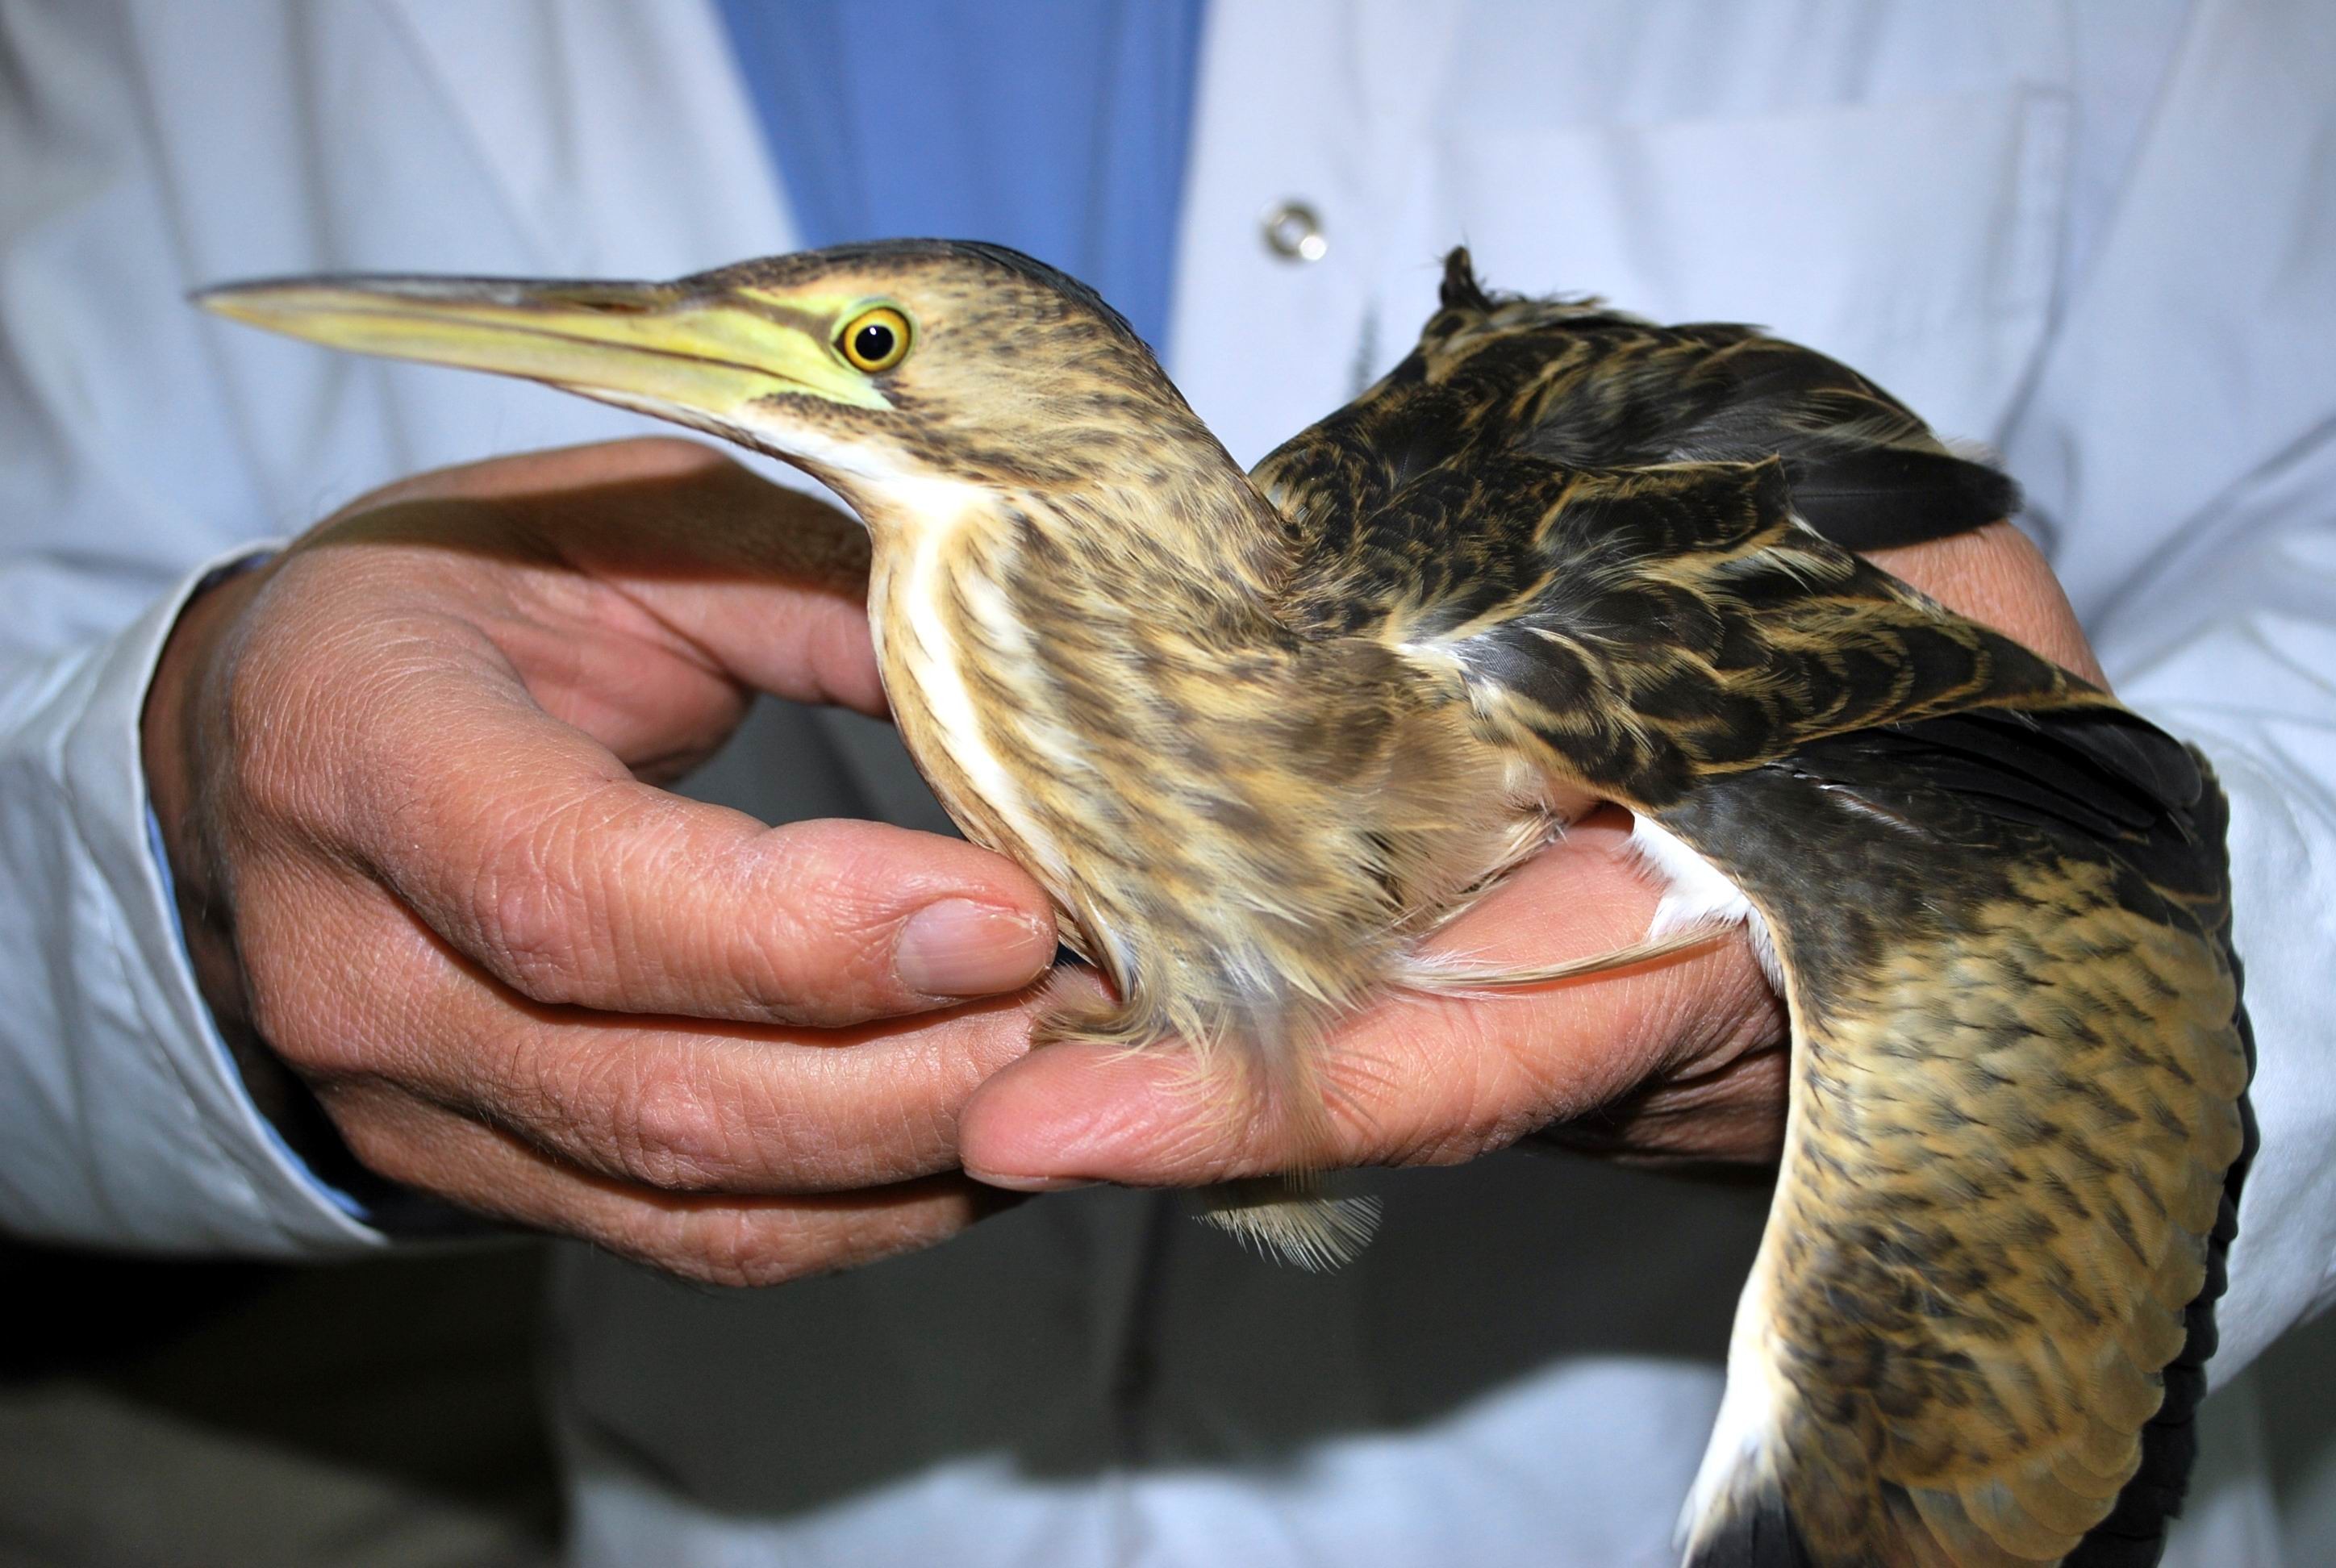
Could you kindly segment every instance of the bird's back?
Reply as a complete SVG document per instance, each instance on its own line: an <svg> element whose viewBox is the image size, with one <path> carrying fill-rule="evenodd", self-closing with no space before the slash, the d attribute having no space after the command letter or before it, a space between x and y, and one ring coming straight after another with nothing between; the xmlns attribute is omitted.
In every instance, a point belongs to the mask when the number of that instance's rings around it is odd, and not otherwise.
<svg viewBox="0 0 2336 1568"><path fill-rule="evenodd" d="M2008 517L2019 510L2018 488L1996 468L1952 453L1912 411L1848 365L1750 326L1725 322L1662 326L1588 298L1540 298L1489 293L1477 280L1463 250L1448 258L1440 304L1412 355L1354 402L1275 450L1252 473L1257 484L1291 522L1300 566L1312 568L1365 542L1372 522L1406 485L1440 468L1463 470L1501 453L1534 456L1575 470L1639 470L1669 465L1779 461L1799 514L1833 542L1861 550L1941 537Z"/></svg>

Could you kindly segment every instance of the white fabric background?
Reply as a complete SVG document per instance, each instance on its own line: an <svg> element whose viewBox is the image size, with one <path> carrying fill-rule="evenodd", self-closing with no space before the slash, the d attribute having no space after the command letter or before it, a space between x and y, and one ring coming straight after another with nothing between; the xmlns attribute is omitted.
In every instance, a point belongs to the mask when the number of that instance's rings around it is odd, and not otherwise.
<svg viewBox="0 0 2336 1568"><path fill-rule="evenodd" d="M1995 443L2030 491L2030 516L2124 696L2212 752L2234 796L2238 931L2263 1060L2254 1096L2264 1129L2225 1306L2224 1380L2329 1295L2336 1036L2323 1002L2336 938L2336 15L2308 2L1742 5L1601 1L1568 5L1226 1L1210 23L1171 365L1200 412L1249 460L1393 362L1426 311L1439 251L1464 237L1498 287L1597 290L1649 315L1757 319L1858 365L1951 434ZM383 0L349 5L0 2L0 40L15 62L0 117L0 1222L28 1234L158 1248L322 1255L380 1244L288 1167L253 1117L204 1023L146 854L135 717L176 598L210 559L301 527L365 488L421 467L638 429L637 421L521 385L326 355L198 317L181 292L229 277L342 268L657 277L788 247L788 224L713 16L695 0ZM562 1403L587 1561L622 1563L1657 1563L1717 1400L1726 1318L1757 1234L1759 1195L1519 1156L1383 1180L1392 1219L1363 1265L1325 1281L1265 1271L1136 1193L1050 1198L933 1253L771 1293L707 1297L577 1251L560 1285ZM2336 1560L2336 1489L2276 1491L2244 1382L2209 1405L2209 1466L2177 1556L2197 1564ZM718 769L717 788L766 816L928 810L889 741L861 725L772 710ZM1259 243L1260 213L1294 195L1323 211L1329 257L1295 268Z"/></svg>

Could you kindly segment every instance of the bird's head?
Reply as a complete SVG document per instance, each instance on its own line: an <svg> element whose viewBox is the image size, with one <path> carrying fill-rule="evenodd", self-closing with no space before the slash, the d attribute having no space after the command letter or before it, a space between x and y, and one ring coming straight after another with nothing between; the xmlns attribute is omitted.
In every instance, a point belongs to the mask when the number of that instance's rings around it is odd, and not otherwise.
<svg viewBox="0 0 2336 1568"><path fill-rule="evenodd" d="M877 525L932 482L1041 494L1094 485L1103 476L1133 483L1183 463L1231 465L1127 324L1091 289L1051 268L998 246L936 240L895 240L784 256L659 283L373 277L295 278L230 285L198 294L199 304L223 316L338 348L518 375L717 434L792 462L830 483Z"/></svg>

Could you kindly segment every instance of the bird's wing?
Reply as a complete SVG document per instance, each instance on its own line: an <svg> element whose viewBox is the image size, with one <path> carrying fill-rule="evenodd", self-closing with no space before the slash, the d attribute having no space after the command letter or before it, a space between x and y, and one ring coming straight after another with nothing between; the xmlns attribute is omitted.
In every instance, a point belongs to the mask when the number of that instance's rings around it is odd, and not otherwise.
<svg viewBox="0 0 2336 1568"><path fill-rule="evenodd" d="M1542 756L1552 772L1640 810L1663 806L1706 775L1755 766L1822 736L1983 706L2089 706L2109 699L2013 641L1952 613L1815 532L1796 515L1782 462L1668 464L1641 469L1580 470L1514 451L1441 464L1414 478L1335 541L1318 543L1294 573L1281 609L1299 630L1371 638L1459 675L1487 728Z"/></svg>
<svg viewBox="0 0 2336 1568"><path fill-rule="evenodd" d="M1792 1017L1794 1070L1784 1169L1730 1356L1728 1405L1685 1522L1698 1562L1930 1563L2154 1562L2185 1485L2248 1131L2244 1095L2252 1060L2229 939L2221 795L2197 756L2120 709L1986 710L1827 737L1757 768L1706 780L1657 818L1742 888L1770 930Z"/></svg>
<svg viewBox="0 0 2336 1568"><path fill-rule="evenodd" d="M2247 1052L2228 942L2222 800L2196 756L2068 673L1916 593L1803 525L1778 462L1583 472L1510 451L1417 474L1293 579L1289 609L1299 624L1378 638L1464 682L1482 725L1667 829L1739 887L1774 940L1792 1019L1796 1065L1779 1195L1739 1319L1728 1404L1688 1522L1697 1563L2004 1563L2059 1559L2096 1529L2119 1530L2147 1552L2188 1470L2183 1438L2212 1331L2214 1236L2227 1238L2226 1178L2241 1154Z"/></svg>

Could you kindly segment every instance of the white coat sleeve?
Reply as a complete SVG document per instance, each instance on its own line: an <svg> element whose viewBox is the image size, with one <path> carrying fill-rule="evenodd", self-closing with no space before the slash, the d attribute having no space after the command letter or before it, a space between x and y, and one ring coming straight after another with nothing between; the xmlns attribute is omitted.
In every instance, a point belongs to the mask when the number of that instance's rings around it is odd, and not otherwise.
<svg viewBox="0 0 2336 1568"><path fill-rule="evenodd" d="M2336 970L2336 192L2328 155L2336 143L2336 12L2308 0L2263 5L2209 3L2197 7L2097 255L2073 285L2055 343L2005 443L2010 468L2028 483L2031 512L2121 697L2209 755L2231 799L2234 934L2260 1056L2252 1094L2263 1143L2243 1195L2214 1376L2227 1380L2284 1329L2328 1303L2336 1270L2336 1018L2328 979Z"/></svg>
<svg viewBox="0 0 2336 1568"><path fill-rule="evenodd" d="M304 1171L253 1108L196 989L150 842L138 725L155 662L180 605L209 565L277 527L245 470L182 294L175 230L122 25L110 8L0 3L0 1231L28 1237L153 1250L316 1255L377 1245L381 1238Z"/></svg>

